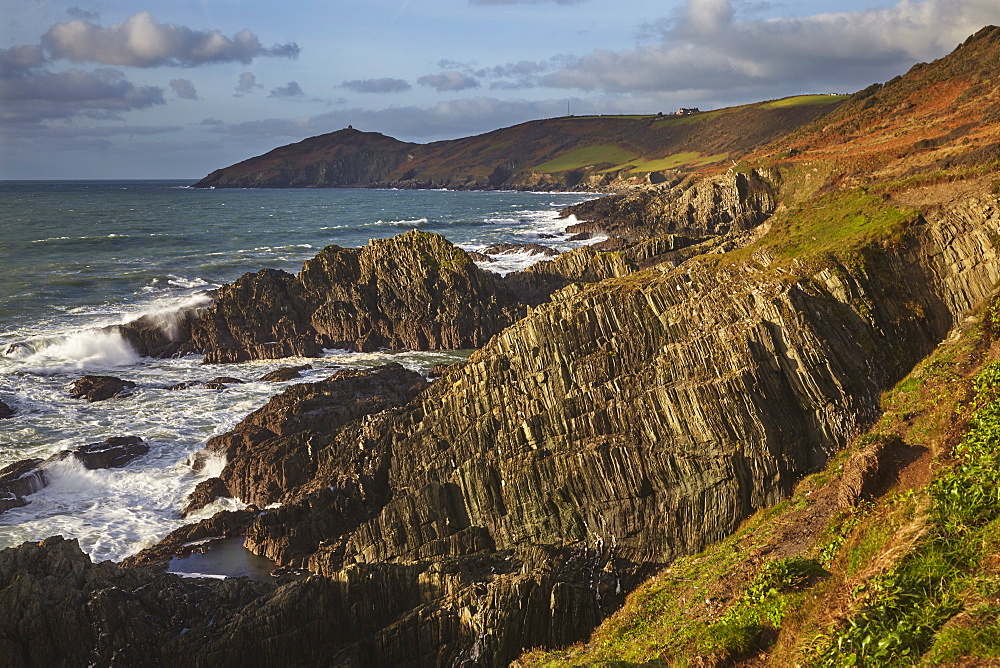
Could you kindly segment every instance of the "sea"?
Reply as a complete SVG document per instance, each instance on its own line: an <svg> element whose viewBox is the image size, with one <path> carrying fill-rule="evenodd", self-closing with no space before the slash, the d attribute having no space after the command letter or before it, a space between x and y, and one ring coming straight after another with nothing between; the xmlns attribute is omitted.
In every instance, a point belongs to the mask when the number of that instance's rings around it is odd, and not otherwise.
<svg viewBox="0 0 1000 668"><path fill-rule="evenodd" d="M248 272L270 267L296 273L304 262L330 243L350 248L415 229L440 233L462 248L478 251L493 243L541 243L563 251L597 240L570 241L564 230L571 221L558 219L559 209L598 196L593 193L484 192L353 189L194 189L189 181L0 182L0 400L16 409L14 417L0 421L0 468L20 460L51 455L114 436L139 435L150 447L149 452L120 469L86 470L72 457L47 466L48 486L27 497L30 504L0 514L0 549L58 534L76 540L95 561L120 560L156 542L176 528L222 510L242 507L238 500L219 501L188 520L180 515L185 499L199 481L219 473L225 462L218 459L199 472L192 471L191 459L213 435L224 433L290 383L322 380L341 368L366 368L394 361L426 374L432 365L464 359L471 351L355 353L328 349L322 357L206 366L196 354L174 359L145 359L103 327L148 314L168 315L189 305L209 303L207 292ZM127 398L91 403L69 397L68 388L85 374L113 375L137 383L137 390ZM518 252L480 266L504 274L536 263L541 257ZM220 390L197 387L181 391L166 391L167 386L228 375L246 381ZM280 366L309 364L301 379L286 383L263 383L258 378Z"/></svg>

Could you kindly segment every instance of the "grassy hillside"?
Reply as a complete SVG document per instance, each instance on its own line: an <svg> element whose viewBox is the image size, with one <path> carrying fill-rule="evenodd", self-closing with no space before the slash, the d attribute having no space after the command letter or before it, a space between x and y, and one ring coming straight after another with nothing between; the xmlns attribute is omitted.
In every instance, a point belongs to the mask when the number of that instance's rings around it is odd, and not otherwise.
<svg viewBox="0 0 1000 668"><path fill-rule="evenodd" d="M736 534L691 557L681 558L631 594L624 608L598 628L587 642L558 651L528 653L518 663L523 666L725 665L786 666L1000 665L1000 299L996 294L882 400L883 416L820 472L803 480L789 500L751 517ZM1000 190L1000 87L994 73L1000 56L1000 27L983 29L947 57L859 93L821 119L748 156L737 169L769 168L782 202L760 237L740 249L694 260L731 268L756 262L793 281L807 281L830 265L855 266L909 245L911 227L928 211L943 215L954 202L983 201L984 211L995 211ZM859 293L858 309L878 308Z"/></svg>
<svg viewBox="0 0 1000 668"><path fill-rule="evenodd" d="M348 129L304 140L212 173L198 184L204 187L355 186L385 186L411 188L535 188L598 187L646 182L648 173L660 175L659 181L679 172L740 157L834 109L845 98L837 96L806 96L681 116L572 116L530 122L481 135L423 145L401 142L377 133L364 133Z"/></svg>

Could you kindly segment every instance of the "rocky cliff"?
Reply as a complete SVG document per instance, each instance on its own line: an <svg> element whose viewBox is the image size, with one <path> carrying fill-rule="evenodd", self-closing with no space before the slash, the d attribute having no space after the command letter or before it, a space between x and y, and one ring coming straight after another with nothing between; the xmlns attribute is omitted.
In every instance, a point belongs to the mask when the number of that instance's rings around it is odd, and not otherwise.
<svg viewBox="0 0 1000 668"><path fill-rule="evenodd" d="M599 226L621 229L616 250L577 250L505 280L482 272L437 236L412 234L357 250L327 248L297 276L264 271L221 289L213 306L185 326L193 343L220 360L302 353L323 345L474 346L480 349L430 384L395 366L289 388L208 447L229 458L217 490L274 507L218 517L184 529L123 567L90 564L71 543L56 540L0 552L1 647L14 665L64 661L63 645L96 663L128 662L139 650L166 664L244 665L248 662L339 665L504 665L528 647L562 645L582 638L651 571L730 534L751 514L788 496L795 484L879 417L881 395L938 345L1000 281L1000 197L993 163L955 164L946 172L921 172L911 160L863 183L817 155L804 157L782 150L761 160L760 167L592 205ZM310 575L283 583L182 583L154 566L198 538L243 534L250 549ZM994 28L962 48L957 59L974 54L992 66L1000 41ZM957 133L947 151L976 150ZM974 140L989 146L991 129L982 128ZM878 110L860 98L847 104ZM868 489L862 479L850 499Z"/></svg>
<svg viewBox="0 0 1000 668"><path fill-rule="evenodd" d="M170 330L146 317L119 327L124 337L143 355L164 356L193 351L202 352L206 363L319 355L324 347L368 352L382 348L419 350L475 348L523 314L523 304L502 283L499 276L479 269L465 253L437 234L414 231L391 239L374 240L358 250L329 246L305 264L298 276L270 269L247 275L218 289L210 306L184 312Z"/></svg>
<svg viewBox="0 0 1000 668"><path fill-rule="evenodd" d="M1000 233L1000 201L970 197L912 218L900 242L866 244L850 255L789 263L762 251L723 265L709 255L562 290L413 399L364 400L410 383L400 378L374 393L378 376L328 381L360 383L333 402L324 384L293 387L219 443L232 457L225 485L260 503L281 499L285 505L256 516L246 531L250 548L318 575L277 589L264 588L221 630L211 630L188 615L182 624L198 632L169 646L170 662L219 660L229 666L248 656L333 657L342 665L501 665L529 646L561 644L577 639L619 604L623 595L654 567L730 533L751 512L782 498L801 475L820 466L833 450L878 414L878 395L938 343L955 321L990 290L1000 276L993 236ZM318 624L339 624L337 633L311 637L307 648L290 625L301 614ZM81 602L97 594L88 590L73 595ZM96 634L89 622L73 634ZM358 396L358 413L343 401Z"/></svg>

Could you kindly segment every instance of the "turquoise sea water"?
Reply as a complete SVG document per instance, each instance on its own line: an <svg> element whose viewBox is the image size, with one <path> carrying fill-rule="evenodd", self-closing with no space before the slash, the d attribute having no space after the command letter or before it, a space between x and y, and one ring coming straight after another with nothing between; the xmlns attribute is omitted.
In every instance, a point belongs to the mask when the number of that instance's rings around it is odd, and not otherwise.
<svg viewBox="0 0 1000 668"><path fill-rule="evenodd" d="M0 182L0 399L16 408L16 417L0 422L0 467L28 457L45 457L59 451L118 435L137 434L150 443L150 453L121 469L88 472L70 459L48 469L50 485L30 497L30 505L0 514L0 548L58 533L77 538L92 557L121 559L184 523L178 512L191 488L223 465L222 461L195 475L187 464L188 457L284 387L254 380L281 365L308 363L313 366L299 382L322 379L341 366L373 366L392 359L419 371L467 353L356 354L329 350L324 358L203 367L198 356L169 360L140 359L120 338L97 330L104 325L125 321L144 313L168 313L187 303L206 301L205 291L265 266L297 273L303 262L329 243L351 247L416 228L440 233L469 250L500 242L548 244L562 250L581 244L560 235L568 221L558 219L557 210L593 196L579 193L536 193L362 190L199 190L178 181L122 181L114 182ZM67 387L85 373L107 373L138 382L138 391L128 399L90 404L68 398ZM223 391L202 389L173 392L162 389L170 384L225 375L250 381ZM483 267L503 272L527 266L540 258L521 254L508 256Z"/></svg>

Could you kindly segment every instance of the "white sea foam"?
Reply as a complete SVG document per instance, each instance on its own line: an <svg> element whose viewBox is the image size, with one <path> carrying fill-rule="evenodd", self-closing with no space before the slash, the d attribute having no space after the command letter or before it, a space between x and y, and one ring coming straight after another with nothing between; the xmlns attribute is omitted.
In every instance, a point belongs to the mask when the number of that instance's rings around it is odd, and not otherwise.
<svg viewBox="0 0 1000 668"><path fill-rule="evenodd" d="M42 373L57 373L73 371L85 371L135 365L140 360L139 354L124 340L119 331L90 329L58 337L29 340L20 345L16 344L9 349L5 356L20 363L23 371Z"/></svg>

